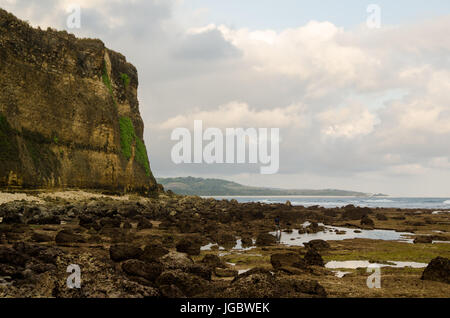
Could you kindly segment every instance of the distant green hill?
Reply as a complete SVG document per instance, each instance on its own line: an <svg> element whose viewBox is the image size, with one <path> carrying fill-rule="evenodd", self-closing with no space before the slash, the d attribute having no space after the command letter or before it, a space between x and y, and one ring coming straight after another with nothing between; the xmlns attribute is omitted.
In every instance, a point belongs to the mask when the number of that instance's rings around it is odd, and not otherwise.
<svg viewBox="0 0 450 318"><path fill-rule="evenodd" d="M254 187L242 185L234 182L220 179L208 179L189 177L179 177L177 178L157 178L157 182L163 185L166 190L170 190L178 194L185 195L214 196L286 196L291 195L314 196L370 196L370 194L359 192L333 189L315 190L292 190L272 188Z"/></svg>

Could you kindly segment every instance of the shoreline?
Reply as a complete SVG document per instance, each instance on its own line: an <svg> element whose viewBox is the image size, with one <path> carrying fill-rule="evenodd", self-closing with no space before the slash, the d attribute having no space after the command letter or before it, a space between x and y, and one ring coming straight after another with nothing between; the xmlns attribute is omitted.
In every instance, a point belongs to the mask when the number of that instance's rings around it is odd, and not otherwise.
<svg viewBox="0 0 450 318"><path fill-rule="evenodd" d="M411 262L427 264L438 257L450 259L450 223L446 214L432 214L432 210L417 209L419 211L351 207L324 209L279 204L239 203L193 197L162 194L157 198L104 196L82 191L73 191L62 197L52 197L47 193L43 193L43 202L13 201L0 205L0 250L7 264L0 264L0 297L56 297L60 298L85 297L168 297L269 298L350 297L356 293L361 297L450 297L450 283L421 279L424 268L395 268L383 267L383 289L379 291L369 290L365 284L367 272L356 269L346 269L347 274L339 277L324 265L332 261L365 261L380 264L391 262ZM82 268L82 291L65 288L67 267L75 263ZM275 228L273 219L280 215L283 240L271 234ZM400 233L408 233L413 243L394 240ZM301 245L285 245L299 236ZM201 247L211 244L217 246L206 251ZM309 246L316 239L317 249ZM260 286L252 281L263 282Z"/></svg>

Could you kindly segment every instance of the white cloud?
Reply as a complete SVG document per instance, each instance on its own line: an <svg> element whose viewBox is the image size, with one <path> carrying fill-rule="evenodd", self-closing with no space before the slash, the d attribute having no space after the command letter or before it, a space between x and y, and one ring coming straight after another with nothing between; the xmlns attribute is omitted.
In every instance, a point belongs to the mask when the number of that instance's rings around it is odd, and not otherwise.
<svg viewBox="0 0 450 318"><path fill-rule="evenodd" d="M200 15L208 14L207 10L179 13L179 0L124 1L82 0L82 30L73 30L77 35L100 38L111 48L121 52L138 68L140 84L139 96L141 113L146 126L145 135L156 176L168 174L203 174L229 176L250 171L227 169L218 166L198 167L173 165L170 161L170 129L177 127L191 127L194 120L200 119L210 127L279 127L283 140L280 156L281 163L277 186L301 187L308 184L318 187L364 188L363 191L384 192L384 186L399 193L419 191L441 193L441 189L450 189L448 167L450 140L450 24L449 16L397 26L385 26L376 30L363 27L347 30L326 21L312 21L304 25L277 31L270 28L254 30L223 25L198 23ZM72 1L9 1L0 1L1 6L35 25L63 28L66 18L65 5ZM408 92L399 95L395 91Z"/></svg>
<svg viewBox="0 0 450 318"><path fill-rule="evenodd" d="M360 105L354 104L347 107L330 109L317 115L322 125L322 132L325 136L332 137L341 137L352 138L368 134L372 132L376 123L377 118L364 107Z"/></svg>
<svg viewBox="0 0 450 318"><path fill-rule="evenodd" d="M211 127L224 128L238 128L242 127L263 128L270 128L293 127L300 128L305 125L305 120L302 116L302 106L294 105L284 108L278 108L262 110L251 109L248 104L241 102L231 102L221 106L216 109L210 110L195 110L191 112L173 117L157 126L161 129L172 129L180 127L191 127L195 120L202 120L204 124Z"/></svg>

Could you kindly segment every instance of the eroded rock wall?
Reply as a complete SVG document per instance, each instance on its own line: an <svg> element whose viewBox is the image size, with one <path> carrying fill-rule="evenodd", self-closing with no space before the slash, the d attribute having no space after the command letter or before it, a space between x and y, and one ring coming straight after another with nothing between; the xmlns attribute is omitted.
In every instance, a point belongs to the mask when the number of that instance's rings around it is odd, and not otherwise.
<svg viewBox="0 0 450 318"><path fill-rule="evenodd" d="M143 122L139 112L137 93L138 81L137 70L120 54L106 48L102 41L91 39L78 39L64 31L34 29L0 8L0 187L25 188L88 188L147 193L156 189L156 183L151 172L143 139Z"/></svg>

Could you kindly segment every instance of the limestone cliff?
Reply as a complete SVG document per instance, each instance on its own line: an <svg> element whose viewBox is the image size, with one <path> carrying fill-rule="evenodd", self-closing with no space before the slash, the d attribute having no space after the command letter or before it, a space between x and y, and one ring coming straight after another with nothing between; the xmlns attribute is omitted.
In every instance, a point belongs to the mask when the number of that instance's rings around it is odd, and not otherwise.
<svg viewBox="0 0 450 318"><path fill-rule="evenodd" d="M143 122L139 112L137 93L138 81L137 70L120 54L106 48L102 41L91 39L77 39L74 35L49 29L45 31L31 27L0 8L0 187L29 188L89 188L146 193L153 191L156 187L156 182L151 172L143 139Z"/></svg>

